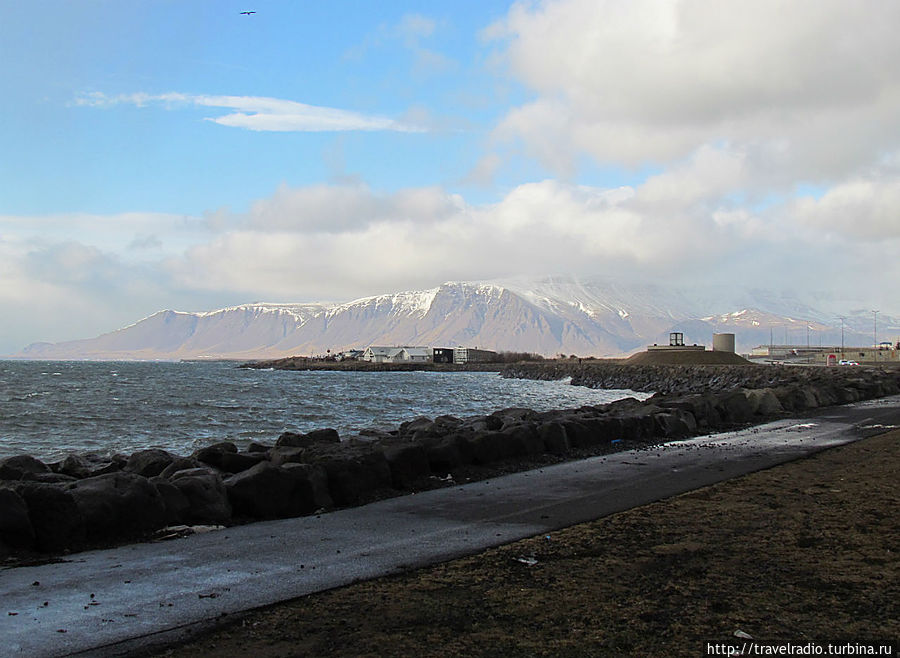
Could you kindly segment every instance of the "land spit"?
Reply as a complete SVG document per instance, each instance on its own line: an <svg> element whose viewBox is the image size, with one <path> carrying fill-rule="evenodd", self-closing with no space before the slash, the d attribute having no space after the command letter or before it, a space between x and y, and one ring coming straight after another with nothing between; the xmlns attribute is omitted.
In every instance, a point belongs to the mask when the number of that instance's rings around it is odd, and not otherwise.
<svg viewBox="0 0 900 658"><path fill-rule="evenodd" d="M658 392L644 403L631 398L607 404L544 412L515 408L463 419L450 416L414 419L389 432L368 432L344 439L327 427L305 434L283 433L273 445L252 444L242 451L228 441L208 446L187 457L154 448L127 455L73 455L50 465L26 454L0 459L0 556L14 563L31 558L143 539L172 526L223 525L306 515L322 510L353 506L380 498L440 487L531 467L752 424L814 408L900 393L900 370L877 368L793 368L762 366L624 366L574 363L524 364L507 367L504 376L543 379L572 378L573 384Z"/></svg>

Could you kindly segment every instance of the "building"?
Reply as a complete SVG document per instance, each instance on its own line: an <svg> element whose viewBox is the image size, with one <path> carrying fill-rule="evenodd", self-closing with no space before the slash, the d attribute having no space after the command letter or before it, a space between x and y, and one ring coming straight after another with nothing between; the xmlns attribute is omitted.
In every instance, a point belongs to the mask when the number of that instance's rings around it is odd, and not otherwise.
<svg viewBox="0 0 900 658"><path fill-rule="evenodd" d="M410 346L370 346L365 350L360 358L361 360L376 363L425 363L432 361L432 351L430 347Z"/></svg>
<svg viewBox="0 0 900 658"><path fill-rule="evenodd" d="M433 348L433 363L454 363L454 348Z"/></svg>
<svg viewBox="0 0 900 658"><path fill-rule="evenodd" d="M454 349L453 362L458 364L473 363L487 363L496 361L498 356L497 352L488 350L481 350L473 348L458 347Z"/></svg>
<svg viewBox="0 0 900 658"><path fill-rule="evenodd" d="M669 345L665 345L661 346L657 344L647 347L647 352L666 351L705 351L705 346L696 344L690 345L685 345L684 340L684 334L681 332L670 332L669 339Z"/></svg>

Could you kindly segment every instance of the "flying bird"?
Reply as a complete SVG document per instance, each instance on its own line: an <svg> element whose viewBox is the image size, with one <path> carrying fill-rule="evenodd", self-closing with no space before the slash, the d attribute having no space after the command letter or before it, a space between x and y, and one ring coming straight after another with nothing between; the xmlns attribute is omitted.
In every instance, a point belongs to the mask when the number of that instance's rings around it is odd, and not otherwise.
<svg viewBox="0 0 900 658"><path fill-rule="evenodd" d="M249 15L257 13L256 11L243 11L239 13L242 15Z"/></svg>

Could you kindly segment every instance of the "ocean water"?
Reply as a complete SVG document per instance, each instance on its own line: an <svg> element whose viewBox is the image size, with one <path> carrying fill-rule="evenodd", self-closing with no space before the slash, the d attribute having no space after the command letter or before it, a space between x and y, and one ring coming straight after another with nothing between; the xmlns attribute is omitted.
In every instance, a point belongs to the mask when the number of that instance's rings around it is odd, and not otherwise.
<svg viewBox="0 0 900 658"><path fill-rule="evenodd" d="M272 442L285 430L302 432L325 427L336 428L344 439L364 429L394 429L403 421L446 414L465 417L518 406L541 410L568 408L607 402L626 396L647 397L634 392L598 390L557 382L505 379L494 373L285 371L242 369L232 362L82 362L0 361L0 457L26 453L49 461L73 453L126 453L157 446L184 455L211 443L228 440L242 446L252 441Z"/></svg>

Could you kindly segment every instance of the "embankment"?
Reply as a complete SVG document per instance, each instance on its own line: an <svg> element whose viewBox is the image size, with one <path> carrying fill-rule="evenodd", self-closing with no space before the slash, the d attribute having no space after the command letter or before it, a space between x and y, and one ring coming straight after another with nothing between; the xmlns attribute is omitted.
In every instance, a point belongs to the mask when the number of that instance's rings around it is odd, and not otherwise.
<svg viewBox="0 0 900 658"><path fill-rule="evenodd" d="M372 432L353 437L339 437L335 430L323 429L304 434L285 433L272 445L253 444L244 451L227 442L206 447L187 457L156 449L143 450L127 456L72 455L51 465L24 454L0 459L0 557L11 559L64 552L147 538L164 528L179 525L229 524L302 515L513 470L755 423L817 407L845 403L900 393L900 370L868 368L791 368L764 366L624 366L570 363L514 366L505 370L505 376L551 379L571 377L573 384L658 392L644 403L630 398L609 404L537 413L528 409L504 409L485 416L421 418L405 422L392 432Z"/></svg>

